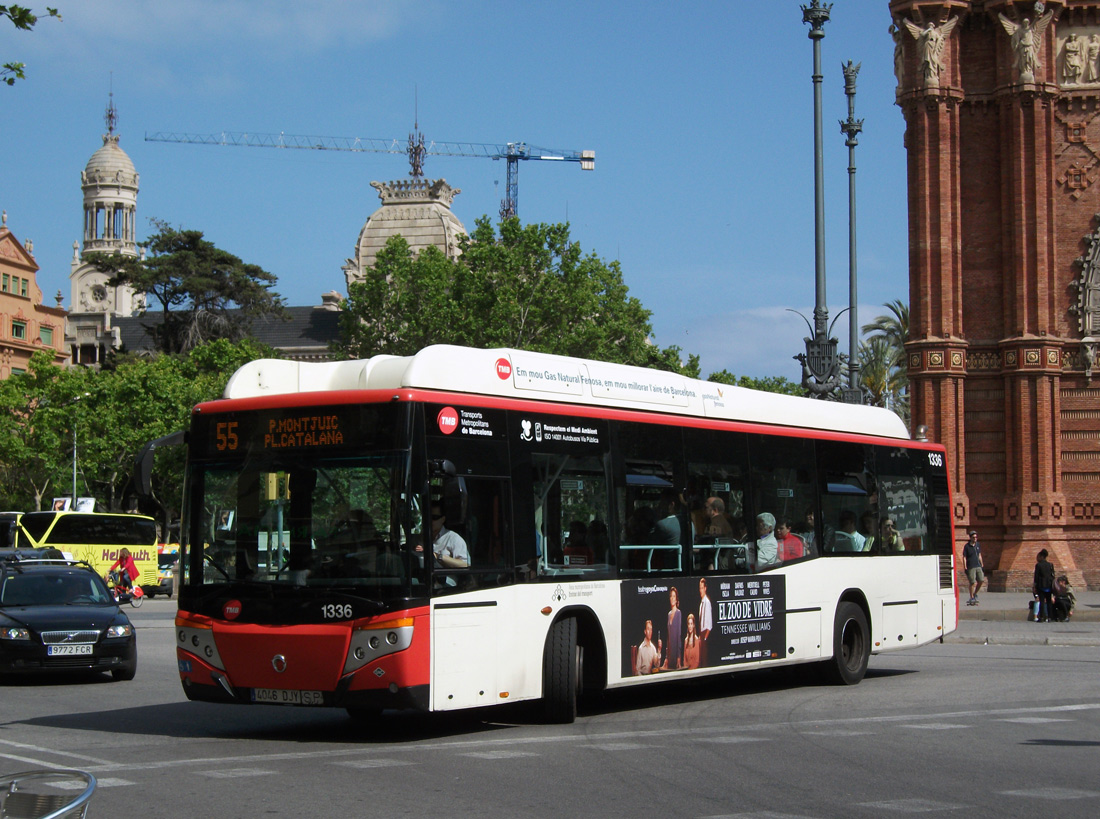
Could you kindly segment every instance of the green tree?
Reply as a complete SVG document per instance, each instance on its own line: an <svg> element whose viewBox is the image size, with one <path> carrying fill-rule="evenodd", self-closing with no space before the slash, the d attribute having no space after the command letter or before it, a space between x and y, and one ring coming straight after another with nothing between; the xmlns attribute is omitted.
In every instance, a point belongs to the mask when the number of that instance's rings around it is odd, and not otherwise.
<svg viewBox="0 0 1100 819"><path fill-rule="evenodd" d="M659 348L651 343L651 312L629 294L618 262L605 263L594 253L584 255L578 243L570 241L568 224L522 226L515 217L501 222L499 237L487 217L480 218L472 235L459 240L463 255L455 262L431 246L415 257L403 237L391 237L363 281L350 284L336 352L352 359L379 354L409 355L430 344L445 343L481 347L509 347L651 367L698 375L698 358L692 355L683 364L679 347Z"/></svg>
<svg viewBox="0 0 1100 819"><path fill-rule="evenodd" d="M269 316L284 318L286 314L281 297L272 290L276 277L256 265L248 264L204 239L201 231L176 229L156 219L151 222L158 230L141 246L147 251L143 259L121 254L88 254L87 259L101 271L111 274L110 285L127 284L159 305L159 315L147 327L159 352L184 353L212 339L222 338L237 341L248 335L253 319Z"/></svg>
<svg viewBox="0 0 1100 819"><path fill-rule="evenodd" d="M86 412L90 380L86 369L65 370L54 365L51 354L39 350L32 358L26 373L17 374L0 383L0 489L1 506L8 509L35 510L42 508L43 499L51 495L67 495L71 493L72 432Z"/></svg>
<svg viewBox="0 0 1100 819"><path fill-rule="evenodd" d="M128 505L134 457L146 442L187 427L193 405L220 397L232 372L243 363L261 357L274 357L274 351L250 339L235 343L220 339L178 356L121 356L111 371L56 367L47 353L36 353L27 372L0 383L0 473L4 481L0 491L0 507L39 510L45 497L71 494L73 429L77 436L78 495L96 497L98 509L118 510ZM166 523L177 509L182 490L183 452L166 450L157 458L153 475L154 500Z"/></svg>
<svg viewBox="0 0 1100 819"><path fill-rule="evenodd" d="M806 390L799 385L781 376L771 376L760 378L744 376L739 377L729 372L725 368L708 376L708 381L753 389L757 390L801 397L806 397Z"/></svg>
<svg viewBox="0 0 1100 819"><path fill-rule="evenodd" d="M895 300L884 305L889 312L862 326L863 333L867 335L866 341L860 345L860 384L868 391L872 405L890 408L909 423L909 400L905 345L909 336L909 307L900 300Z"/></svg>
<svg viewBox="0 0 1100 819"><path fill-rule="evenodd" d="M38 21L38 17L29 8L16 5L0 5L0 19L7 19L19 30L32 30ZM25 79L25 64L21 62L6 62L0 68L0 80L10 86L14 85L17 79ZM56 8L47 7L47 15L61 20L61 16Z"/></svg>

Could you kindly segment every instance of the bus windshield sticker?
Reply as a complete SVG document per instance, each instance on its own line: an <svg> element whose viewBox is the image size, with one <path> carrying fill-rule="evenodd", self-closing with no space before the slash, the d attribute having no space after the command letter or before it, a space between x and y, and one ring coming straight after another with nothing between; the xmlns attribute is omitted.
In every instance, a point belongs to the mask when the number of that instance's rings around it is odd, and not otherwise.
<svg viewBox="0 0 1100 819"><path fill-rule="evenodd" d="M785 612L785 578L779 574L671 578L641 578L621 583L622 633L622 675L626 677L785 658L786 653Z"/></svg>

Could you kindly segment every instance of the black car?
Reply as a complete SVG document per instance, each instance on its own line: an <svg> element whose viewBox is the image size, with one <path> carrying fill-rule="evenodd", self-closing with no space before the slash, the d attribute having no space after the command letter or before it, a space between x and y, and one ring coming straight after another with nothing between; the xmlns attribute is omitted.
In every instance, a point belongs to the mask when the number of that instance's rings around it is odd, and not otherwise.
<svg viewBox="0 0 1100 819"><path fill-rule="evenodd" d="M132 624L116 603L103 580L87 563L62 559L22 558L6 555L0 558L0 674L30 672L109 671L115 680L131 680L135 677L137 662L136 636Z"/></svg>

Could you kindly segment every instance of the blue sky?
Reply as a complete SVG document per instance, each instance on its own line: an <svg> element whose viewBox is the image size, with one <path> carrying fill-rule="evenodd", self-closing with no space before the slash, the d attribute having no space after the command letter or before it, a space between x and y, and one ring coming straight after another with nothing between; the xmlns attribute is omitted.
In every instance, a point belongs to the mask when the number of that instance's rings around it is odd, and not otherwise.
<svg viewBox="0 0 1100 819"><path fill-rule="evenodd" d="M55 0L64 21L42 18L31 34L0 27L0 61L25 61L28 78L0 89L0 119L5 155L0 171L0 203L17 238L32 239L46 303L59 288L69 306L71 245L82 236L80 173L100 142L112 82L122 146L140 172L139 238L150 234L149 217L203 232L215 244L278 275L277 289L291 305L319 304L321 292L344 289L342 269L366 220L381 204L369 181L405 178L409 169L403 156L146 143L145 133L238 131L406 139L416 113L427 140L496 143L519 141L554 149L596 150L594 173L571 163L524 162L519 169L519 211L523 222L567 222L584 250L621 263L630 292L653 312L654 341L701 355L703 375L724 368L739 375L801 377L792 356L804 349L805 323L787 307L811 316L814 302L812 48L799 2L479 2L335 0L307 3L272 0L149 2L131 0ZM904 122L895 100L887 0L835 0L822 44L828 296L831 318L848 304L848 153L838 122L848 116L841 64L861 62L855 115L865 121L856 152L860 323L880 314L885 301L908 298ZM486 158L427 157L425 172L462 190L452 208L469 230L480 215L496 216L504 187L504 163ZM835 332L847 350L847 320L841 317Z"/></svg>

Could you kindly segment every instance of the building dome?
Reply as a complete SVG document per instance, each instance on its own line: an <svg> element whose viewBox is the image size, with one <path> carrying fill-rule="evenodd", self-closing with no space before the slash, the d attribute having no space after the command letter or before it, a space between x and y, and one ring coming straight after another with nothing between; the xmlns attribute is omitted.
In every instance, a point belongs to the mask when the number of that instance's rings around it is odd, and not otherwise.
<svg viewBox="0 0 1100 819"><path fill-rule="evenodd" d="M108 184L112 183L137 186L137 174L134 164L124 150L119 146L119 136L115 134L103 135L103 145L90 157L83 174L84 184Z"/></svg>
<svg viewBox="0 0 1100 819"><path fill-rule="evenodd" d="M414 178L406 180L369 183L379 191L382 207L369 217L360 233L355 250L355 258L347 260L344 271L347 284L365 279L367 269L374 266L378 252L392 236L400 234L407 242L415 256L427 246L436 246L450 259L459 257L459 237L468 232L450 209L454 197L461 192L442 179L434 180Z"/></svg>

